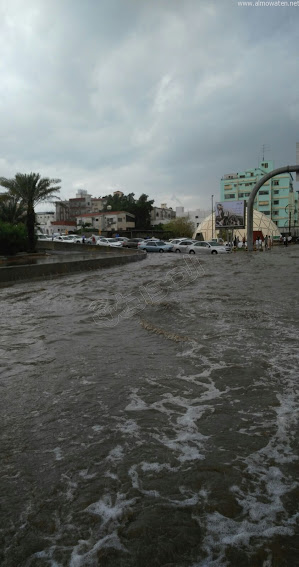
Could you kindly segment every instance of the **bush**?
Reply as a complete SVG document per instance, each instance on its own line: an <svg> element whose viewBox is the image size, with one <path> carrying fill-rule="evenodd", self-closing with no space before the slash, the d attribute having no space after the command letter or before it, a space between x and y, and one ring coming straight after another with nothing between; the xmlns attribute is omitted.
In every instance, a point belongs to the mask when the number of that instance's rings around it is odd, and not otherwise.
<svg viewBox="0 0 299 567"><path fill-rule="evenodd" d="M12 224L5 222L0 221L0 254L9 255L13 255L18 252L25 251L28 246L28 239L27 230L24 224L21 223L17 225Z"/></svg>

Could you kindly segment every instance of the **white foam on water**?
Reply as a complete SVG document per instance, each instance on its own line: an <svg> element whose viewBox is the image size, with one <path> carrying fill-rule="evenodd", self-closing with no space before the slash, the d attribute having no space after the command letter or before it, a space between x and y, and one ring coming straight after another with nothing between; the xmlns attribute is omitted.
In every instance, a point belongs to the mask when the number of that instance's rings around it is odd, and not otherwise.
<svg viewBox="0 0 299 567"><path fill-rule="evenodd" d="M138 389L134 389L132 392L131 397L131 401L125 408L126 411L138 411L147 410L149 409L146 403L139 397L137 393Z"/></svg>
<svg viewBox="0 0 299 567"><path fill-rule="evenodd" d="M104 495L100 500L88 506L84 511L94 515L99 516L102 521L101 528L105 527L109 523L117 521L115 520L120 520L126 510L132 506L136 502L136 498L126 500L126 496L122 493L118 493L112 499L112 495L108 493L109 494Z"/></svg>
<svg viewBox="0 0 299 567"><path fill-rule="evenodd" d="M124 459L124 451L122 446L118 445L113 449L111 450L109 454L106 458L106 460L116 462L118 462Z"/></svg>
<svg viewBox="0 0 299 567"><path fill-rule="evenodd" d="M284 507L284 496L290 493L298 486L298 482L284 472L286 464L298 460L298 456L294 452L292 445L297 430L298 410L297 373L292 369L287 373L282 365L280 369L285 385L283 392L275 394L280 405L271 407L274 417L272 421L262 422L262 426L274 428L274 432L268 443L257 451L252 453L245 458L239 458L245 466L246 476L240 486L233 485L230 489L242 511L238 521L223 515L216 511L203 517L195 517L205 533L203 544L203 549L208 556L204 559L192 567L212 567L228 565L225 558L226 547L241 547L253 552L267 541L278 535L284 537L289 537L294 535L299 513L295 513L291 516ZM271 567L272 563L271 554L263 563L263 567ZM255 430L253 425L246 430L247 434ZM260 419L264 416L257 414ZM254 415L247 411L251 417Z"/></svg>
<svg viewBox="0 0 299 567"><path fill-rule="evenodd" d="M97 475L97 473L91 473L93 474L88 473L88 469L84 469L80 471L79 472L79 476L85 480L90 480L96 477Z"/></svg>
<svg viewBox="0 0 299 567"><path fill-rule="evenodd" d="M53 454L54 452L55 458L58 462L59 461L63 459L62 452L62 451L60 447L55 447L57 448L53 449Z"/></svg>
<svg viewBox="0 0 299 567"><path fill-rule="evenodd" d="M168 464L166 463L160 464L156 462L155 463L151 463L143 461L140 465L143 472L151 472L158 473L162 471L162 470L166 470L170 472L177 472L178 468L176 467L172 467Z"/></svg>
<svg viewBox="0 0 299 567"><path fill-rule="evenodd" d="M113 473L110 471L106 471L104 475L105 477L110 478L114 480L119 480L119 478L117 474Z"/></svg>
<svg viewBox="0 0 299 567"><path fill-rule="evenodd" d="M34 553L33 557L36 558L45 559L50 567L63 567L61 563L57 563L53 558L53 554L56 550L56 546L52 546L51 548L38 552Z"/></svg>
<svg viewBox="0 0 299 567"><path fill-rule="evenodd" d="M93 427L92 425L92 430L96 432L99 432L103 430L104 428L104 426L98 425L94 425Z"/></svg>
<svg viewBox="0 0 299 567"><path fill-rule="evenodd" d="M146 496L154 497L155 498L160 497L160 493L158 491L154 490L147 490L143 489L142 485L142 481L139 478L139 476L137 470L137 465L133 465L129 470L128 473L131 478L132 486L132 487L136 489L142 494Z"/></svg>
<svg viewBox="0 0 299 567"><path fill-rule="evenodd" d="M130 419L121 424L118 424L116 427L117 430L126 435L133 437L139 437L140 429L139 425L134 421L135 420Z"/></svg>
<svg viewBox="0 0 299 567"><path fill-rule="evenodd" d="M83 551L83 549L90 545L90 542L86 540L80 540L77 546L73 549L70 560L69 567L85 567L88 565L95 565L93 559L97 561L96 557L96 553L101 549L106 548L113 548L120 551L127 552L127 550L121 543L118 536L116 530L114 532L103 537L94 544L92 548L87 551Z"/></svg>

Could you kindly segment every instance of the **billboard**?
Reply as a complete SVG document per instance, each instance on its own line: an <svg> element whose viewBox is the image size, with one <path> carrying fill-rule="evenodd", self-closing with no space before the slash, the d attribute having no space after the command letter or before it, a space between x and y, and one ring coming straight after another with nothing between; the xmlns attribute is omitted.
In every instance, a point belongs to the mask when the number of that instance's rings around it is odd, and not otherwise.
<svg viewBox="0 0 299 567"><path fill-rule="evenodd" d="M216 202L215 207L215 229L227 228L245 228L245 203L244 199L239 201L223 202Z"/></svg>

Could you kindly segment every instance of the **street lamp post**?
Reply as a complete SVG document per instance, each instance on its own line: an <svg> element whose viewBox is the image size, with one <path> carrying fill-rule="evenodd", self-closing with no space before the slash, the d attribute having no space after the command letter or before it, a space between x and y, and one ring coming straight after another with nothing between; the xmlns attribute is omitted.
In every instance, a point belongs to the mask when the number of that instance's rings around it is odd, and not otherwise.
<svg viewBox="0 0 299 567"><path fill-rule="evenodd" d="M212 241L214 237L214 222L213 218L214 210L213 201L214 195L212 195Z"/></svg>

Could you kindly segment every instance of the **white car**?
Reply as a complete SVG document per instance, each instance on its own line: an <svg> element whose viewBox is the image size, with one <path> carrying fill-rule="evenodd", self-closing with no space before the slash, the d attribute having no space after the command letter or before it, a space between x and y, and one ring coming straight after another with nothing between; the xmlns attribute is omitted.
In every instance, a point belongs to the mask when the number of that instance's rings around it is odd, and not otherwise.
<svg viewBox="0 0 299 567"><path fill-rule="evenodd" d="M188 246L187 251L190 254L208 254L229 253L229 250L224 246L219 243L216 243L216 242L212 244L208 242L204 241L197 241Z"/></svg>
<svg viewBox="0 0 299 567"><path fill-rule="evenodd" d="M190 239L185 239L183 240L182 240L176 244L175 245L172 241L171 243L173 246L173 251L177 253L186 252L184 253L188 252L188 247L197 241Z"/></svg>
<svg viewBox="0 0 299 567"><path fill-rule="evenodd" d="M78 241L78 236L74 235L61 235L54 238L54 241L60 241L70 243L74 243Z"/></svg>
<svg viewBox="0 0 299 567"><path fill-rule="evenodd" d="M118 247L122 247L123 243L123 242L118 240L115 238L101 238L103 239L99 239L96 243L96 245L103 246L109 246Z"/></svg>

